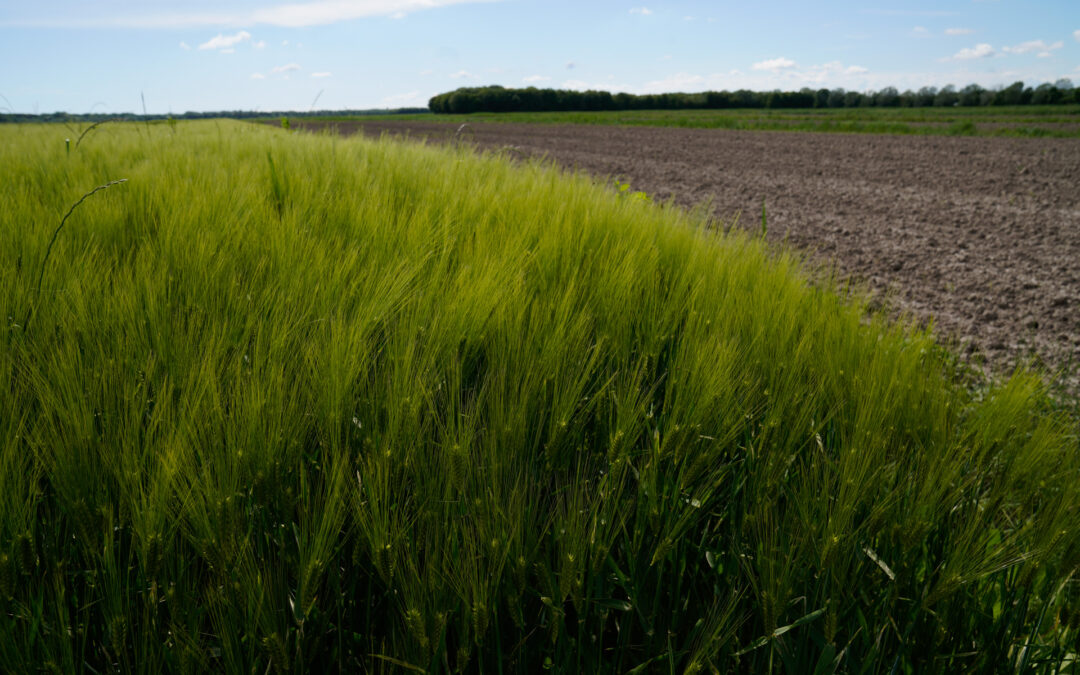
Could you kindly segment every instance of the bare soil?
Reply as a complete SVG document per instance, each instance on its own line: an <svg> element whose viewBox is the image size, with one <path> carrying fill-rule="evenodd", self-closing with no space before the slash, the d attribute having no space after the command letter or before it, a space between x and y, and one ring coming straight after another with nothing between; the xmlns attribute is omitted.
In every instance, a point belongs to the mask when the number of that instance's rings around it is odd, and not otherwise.
<svg viewBox="0 0 1080 675"><path fill-rule="evenodd" d="M1068 369L1067 390L1080 389L1080 139L913 136L739 131L642 127L471 123L458 137L488 149L512 147L526 155L547 156L565 167L583 170L606 180L618 178L653 196L690 207L709 200L717 217L730 224L739 213L742 226L760 230L762 202L766 203L770 238L783 239L864 284L891 306L932 324L943 341L954 344L970 362L988 364L999 374L1034 357L1055 369ZM341 133L400 134L442 142L453 137L460 125L440 122L331 122Z"/></svg>

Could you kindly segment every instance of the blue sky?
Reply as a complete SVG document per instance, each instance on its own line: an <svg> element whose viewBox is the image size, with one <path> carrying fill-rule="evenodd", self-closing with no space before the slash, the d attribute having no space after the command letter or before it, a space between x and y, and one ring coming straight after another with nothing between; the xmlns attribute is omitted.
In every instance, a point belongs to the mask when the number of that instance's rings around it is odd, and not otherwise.
<svg viewBox="0 0 1080 675"><path fill-rule="evenodd" d="M641 2L538 0L331 0L267 2L248 0L71 0L27 2L0 1L0 109L21 112L141 112L143 95L148 113L225 110L289 110L324 109L424 106L429 96L461 86L484 85L596 88L635 93L747 88L756 90L838 87L855 90L977 84L990 87L1020 80L1034 84L1066 77L1080 82L1080 0L990 0L790 2L711 1Z"/></svg>

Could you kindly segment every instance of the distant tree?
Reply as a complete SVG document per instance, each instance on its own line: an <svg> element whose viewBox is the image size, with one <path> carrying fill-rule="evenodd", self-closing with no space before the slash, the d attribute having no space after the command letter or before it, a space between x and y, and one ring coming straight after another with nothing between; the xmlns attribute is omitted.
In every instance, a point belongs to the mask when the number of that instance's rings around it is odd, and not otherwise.
<svg viewBox="0 0 1080 675"><path fill-rule="evenodd" d="M776 109L801 108L953 106L1048 104L1078 102L1079 91L1068 78L1063 78L1051 84L1047 83L1031 90L1018 81L1005 88L989 90L973 83L958 91L951 84L942 88L924 87L916 91L907 90L901 93L894 87L886 87L878 91L852 92L841 89L813 89L805 87L797 91L756 92L744 89L736 91L709 91L697 93L667 93L636 95L595 90L539 89L535 88L511 89L496 85L458 89L433 96L429 101L428 109L435 113L507 112L520 111L573 111L710 109L766 107ZM87 119L100 116L68 116L63 113L50 113L59 119ZM180 117L220 116L224 113L188 113ZM238 111L224 115L240 117L257 115L251 112ZM287 113L296 116L319 114L315 110L304 113ZM0 118L4 121L22 117L9 114ZM50 120L50 116L29 116L29 119ZM135 120L143 116L128 115Z"/></svg>
<svg viewBox="0 0 1080 675"><path fill-rule="evenodd" d="M961 106L976 106L980 104L982 94L984 89L978 85L974 84L969 84L959 92L958 101Z"/></svg>
<svg viewBox="0 0 1080 675"><path fill-rule="evenodd" d="M928 107L934 105L934 100L938 92L937 87L928 86L924 86L917 91L915 95L915 106L920 107Z"/></svg>
<svg viewBox="0 0 1080 675"><path fill-rule="evenodd" d="M849 91L844 94L844 107L849 108L857 107L861 106L864 98L860 92Z"/></svg>
<svg viewBox="0 0 1080 675"><path fill-rule="evenodd" d="M993 98L992 105L1021 105L1024 92L1024 82L1018 81L996 92Z"/></svg>
<svg viewBox="0 0 1080 675"><path fill-rule="evenodd" d="M876 105L882 107L896 107L900 105L900 94L896 88L890 86L884 88L878 92L874 97Z"/></svg>
<svg viewBox="0 0 1080 675"><path fill-rule="evenodd" d="M1044 83L1035 88L1031 103L1037 105L1043 105L1052 104L1060 102L1063 97L1062 92L1055 86L1049 83Z"/></svg>
<svg viewBox="0 0 1080 675"><path fill-rule="evenodd" d="M934 106L940 107L957 105L959 98L954 86L950 84L942 88L934 97Z"/></svg>
<svg viewBox="0 0 1080 675"><path fill-rule="evenodd" d="M814 99L814 93L810 90L805 90L801 92L786 92L777 90L769 93L766 99L766 107L771 108L783 109L800 108L809 108L813 107Z"/></svg>

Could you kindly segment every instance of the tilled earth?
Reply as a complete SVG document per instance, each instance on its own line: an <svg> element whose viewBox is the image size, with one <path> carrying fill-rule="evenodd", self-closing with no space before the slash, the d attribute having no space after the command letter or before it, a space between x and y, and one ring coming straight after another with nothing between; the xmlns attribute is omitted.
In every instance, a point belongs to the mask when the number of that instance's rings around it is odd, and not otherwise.
<svg viewBox="0 0 1080 675"><path fill-rule="evenodd" d="M857 135L606 126L480 123L467 125L456 137L489 149L510 148L525 155L546 156L569 168L581 169L607 180L617 178L658 198L693 207L708 199L717 217L729 224L739 215L743 226L759 231L763 199L766 205L769 236L787 241L867 286L895 308L933 324L942 340L958 344L963 356L1001 373L1034 356L1050 366L1069 370L1065 385L1075 393L1080 386L1080 139ZM460 124L381 121L332 123L340 132L379 135L386 132L439 142L454 138Z"/></svg>

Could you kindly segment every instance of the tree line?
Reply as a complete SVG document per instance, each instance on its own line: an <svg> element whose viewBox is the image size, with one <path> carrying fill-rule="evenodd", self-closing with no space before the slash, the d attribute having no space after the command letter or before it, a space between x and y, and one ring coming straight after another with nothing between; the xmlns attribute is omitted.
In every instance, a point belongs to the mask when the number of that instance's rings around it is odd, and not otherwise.
<svg viewBox="0 0 1080 675"><path fill-rule="evenodd" d="M928 87L900 92L894 87L886 87L878 91L857 92L840 89L818 89L804 88L798 91L709 91L698 93L633 94L591 90L586 91L530 88L507 88L497 85L461 88L431 97L428 109L437 114L458 114L478 112L520 112L759 108L782 109L789 108L927 107L1013 105L1036 105L1080 103L1080 91L1068 78L1032 87L1018 81L1006 87L987 89L975 84L958 89L951 84L941 88Z"/></svg>

